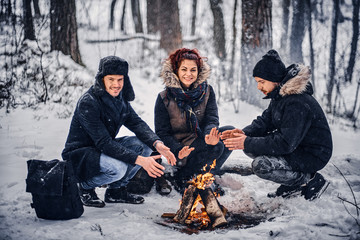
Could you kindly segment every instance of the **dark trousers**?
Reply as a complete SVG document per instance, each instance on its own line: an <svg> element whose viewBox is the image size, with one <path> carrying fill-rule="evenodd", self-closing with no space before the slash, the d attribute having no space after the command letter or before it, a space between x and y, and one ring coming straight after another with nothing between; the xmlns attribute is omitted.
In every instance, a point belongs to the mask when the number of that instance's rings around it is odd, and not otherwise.
<svg viewBox="0 0 360 240"><path fill-rule="evenodd" d="M204 137L197 137L194 141L190 146L195 148L190 154L187 158L185 166L179 168L177 174L178 178L189 178L196 174L203 173L203 168L207 163L207 167L206 171L208 171L210 166L216 158L216 167L210 173L216 174L228 158L232 151L225 147L224 143L220 140L216 145L206 145ZM230 130L235 128L232 126L219 127L219 131L222 132L226 130Z"/></svg>

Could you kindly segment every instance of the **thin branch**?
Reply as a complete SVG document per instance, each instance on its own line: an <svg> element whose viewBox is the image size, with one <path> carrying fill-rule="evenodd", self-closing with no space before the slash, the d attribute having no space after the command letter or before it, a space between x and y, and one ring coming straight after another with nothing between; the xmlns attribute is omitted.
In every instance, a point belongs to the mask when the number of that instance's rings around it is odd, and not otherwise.
<svg viewBox="0 0 360 240"><path fill-rule="evenodd" d="M356 205L353 203L339 196L337 196L339 199L352 205L359 209L360 209L358 205Z"/></svg>

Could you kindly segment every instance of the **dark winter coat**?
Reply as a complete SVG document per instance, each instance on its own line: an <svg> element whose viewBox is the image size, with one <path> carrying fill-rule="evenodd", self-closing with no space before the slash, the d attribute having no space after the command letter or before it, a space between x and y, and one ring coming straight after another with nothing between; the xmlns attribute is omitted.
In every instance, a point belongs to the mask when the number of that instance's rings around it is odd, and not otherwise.
<svg viewBox="0 0 360 240"><path fill-rule="evenodd" d="M244 151L257 155L264 155L283 156L295 170L309 173L313 173L323 168L328 162L332 154L332 138L328 123L324 113L317 101L312 97L313 91L310 81L310 69L304 66L300 66L300 72L266 96L272 99L267 109L255 120L248 126L243 129L247 137L244 144ZM291 68L288 75L288 77L291 72Z"/></svg>
<svg viewBox="0 0 360 240"><path fill-rule="evenodd" d="M101 76L97 76L95 84L80 98L77 104L71 124L68 137L62 154L63 160L70 160L74 167L76 174L80 181L85 181L99 174L100 167L99 162L101 153L130 164L134 164L138 155L133 151L124 147L115 139L122 125L123 125L136 134L139 139L151 148L154 142L159 139L149 127L134 111L129 102L134 99L134 93L129 78L125 77L123 89L118 97L113 97L106 92L103 81Z"/></svg>
<svg viewBox="0 0 360 240"><path fill-rule="evenodd" d="M195 135L188 126L186 116L178 106L173 98L171 98L167 92L167 88L158 95L155 106L155 132L161 139L171 150L176 156L183 146L189 146L198 136ZM209 85L204 101L198 106L193 109L197 117L201 131L204 135L208 134L213 127L218 127L219 123L218 112L215 95L213 88ZM165 87L182 88L178 77L173 71L170 61L165 61L161 74L164 81ZM193 84L193 88L195 88L200 84L207 81L211 71L209 66L206 62L199 70L199 75L197 80Z"/></svg>

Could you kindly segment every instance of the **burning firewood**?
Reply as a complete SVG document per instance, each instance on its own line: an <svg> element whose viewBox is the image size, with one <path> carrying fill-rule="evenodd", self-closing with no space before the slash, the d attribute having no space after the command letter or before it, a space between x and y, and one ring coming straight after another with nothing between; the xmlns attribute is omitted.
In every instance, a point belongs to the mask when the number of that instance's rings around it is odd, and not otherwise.
<svg viewBox="0 0 360 240"><path fill-rule="evenodd" d="M173 220L182 224L198 224L202 227L207 227L210 222L212 228L218 227L227 224L225 217L227 210L222 206L219 203L210 187L214 180L213 174L209 172L215 167L216 161L215 159L213 163L214 164L210 165L210 170L206 173L197 175L193 180L189 182L191 184L185 189L179 210L177 211ZM200 208L201 212L197 212L198 204L201 204L206 207ZM203 169L205 171L207 166L206 164Z"/></svg>

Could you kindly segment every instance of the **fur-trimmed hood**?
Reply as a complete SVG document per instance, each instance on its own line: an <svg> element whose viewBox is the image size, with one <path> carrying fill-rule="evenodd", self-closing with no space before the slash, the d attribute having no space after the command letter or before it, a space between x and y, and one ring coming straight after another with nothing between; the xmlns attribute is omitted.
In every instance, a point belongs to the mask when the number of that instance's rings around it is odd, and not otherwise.
<svg viewBox="0 0 360 240"><path fill-rule="evenodd" d="M166 87L177 88L182 88L178 77L174 72L170 60L166 60L163 65L162 68L160 75L163 79L163 82ZM197 79L193 84L193 88L195 88L200 84L207 80L210 76L211 70L210 66L205 62L203 62L203 66L199 69L199 74Z"/></svg>
<svg viewBox="0 0 360 240"><path fill-rule="evenodd" d="M307 92L311 95L313 92L310 82L311 78L311 71L309 67L303 65L293 64L287 68L288 72L284 79L280 85L280 89L279 94L283 97L289 95L297 94L301 94Z"/></svg>

